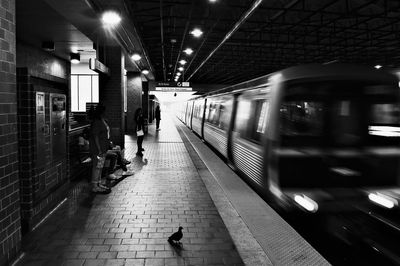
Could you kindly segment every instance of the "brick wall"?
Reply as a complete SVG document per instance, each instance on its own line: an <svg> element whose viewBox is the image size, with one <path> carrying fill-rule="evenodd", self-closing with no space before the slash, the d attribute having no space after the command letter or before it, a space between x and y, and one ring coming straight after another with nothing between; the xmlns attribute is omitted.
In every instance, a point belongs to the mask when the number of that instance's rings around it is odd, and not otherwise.
<svg viewBox="0 0 400 266"><path fill-rule="evenodd" d="M68 159L66 155L59 159L52 158L52 150L50 120L50 93L56 93L69 95L69 79L70 65L67 61L57 58L52 55L41 50L22 43L17 43L17 80L18 102L18 127L20 171L21 217L22 232L28 232L35 225L56 205L64 198L69 179ZM45 107L43 111L44 127L36 120L41 115L36 113L36 92L43 92ZM65 139L68 150L68 134Z"/></svg>
<svg viewBox="0 0 400 266"><path fill-rule="evenodd" d="M106 106L106 113L105 115L109 123L111 130L111 137L114 143L124 148L125 123L123 102L124 98L124 81L123 83L125 69L124 58L120 47L105 47L105 53L98 53L101 54L105 54L105 57L99 59L111 70L111 76L99 75L99 101Z"/></svg>
<svg viewBox="0 0 400 266"><path fill-rule="evenodd" d="M141 74L136 72L128 72L127 75L127 133L132 134L136 133L134 132L136 127L134 119L135 112L137 108L142 107L142 83Z"/></svg>
<svg viewBox="0 0 400 266"><path fill-rule="evenodd" d="M4 0L0 2L0 16L1 20L0 29L0 127L0 265L5 265L14 259L20 248L21 237L20 228L20 214L19 191L18 168L17 118L16 97L16 69L15 24L15 0Z"/></svg>
<svg viewBox="0 0 400 266"><path fill-rule="evenodd" d="M52 79L54 80L59 79L60 83L68 79L69 79L70 71L70 63L62 59L58 58L53 55L42 50L29 45L22 42L18 40L16 45L17 55L17 67L27 67L30 75L41 78L46 79Z"/></svg>

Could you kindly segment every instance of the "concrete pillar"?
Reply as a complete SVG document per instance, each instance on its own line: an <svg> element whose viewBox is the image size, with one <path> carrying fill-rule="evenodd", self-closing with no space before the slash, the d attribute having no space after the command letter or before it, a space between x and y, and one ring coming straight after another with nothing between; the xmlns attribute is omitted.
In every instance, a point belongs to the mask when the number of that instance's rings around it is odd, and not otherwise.
<svg viewBox="0 0 400 266"><path fill-rule="evenodd" d="M112 46L104 47L104 52L99 54L101 63L102 62L110 69L111 75L109 76L102 74L99 77L99 101L106 106L106 111L105 115L109 123L111 131L111 138L114 143L124 148L125 120L123 99L124 101L124 73L125 69L124 60L124 56L120 47Z"/></svg>
<svg viewBox="0 0 400 266"><path fill-rule="evenodd" d="M2 202L0 209L0 227L0 265L9 265L16 256L20 249L21 241L19 181L18 176L18 159L17 126L17 101L16 78L16 52L15 29L15 0L1 1L0 5L1 9L0 16L1 20L0 31L0 38L1 42L0 53L0 65L2 66L0 70L0 172L0 181L1 185L0 202Z"/></svg>
<svg viewBox="0 0 400 266"><path fill-rule="evenodd" d="M141 73L137 72L128 72L127 75L127 133L132 134L134 134L136 130L135 131L136 126L134 118L137 109L142 107L142 84Z"/></svg>
<svg viewBox="0 0 400 266"><path fill-rule="evenodd" d="M142 98L143 114L144 118L148 120L149 116L149 83L147 82L143 82L142 86L143 88L143 98Z"/></svg>

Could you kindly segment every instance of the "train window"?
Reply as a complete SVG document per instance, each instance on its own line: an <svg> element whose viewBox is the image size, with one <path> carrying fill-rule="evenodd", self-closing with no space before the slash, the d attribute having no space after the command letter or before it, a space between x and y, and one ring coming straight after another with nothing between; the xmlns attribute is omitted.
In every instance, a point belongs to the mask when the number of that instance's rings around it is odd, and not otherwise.
<svg viewBox="0 0 400 266"><path fill-rule="evenodd" d="M371 103L370 113L371 111L370 119L368 127L368 132L370 136L374 136L383 137L389 138L400 137L400 107L398 103Z"/></svg>
<svg viewBox="0 0 400 266"><path fill-rule="evenodd" d="M194 106L193 117L197 118L201 118L202 114L201 102L196 102Z"/></svg>
<svg viewBox="0 0 400 266"><path fill-rule="evenodd" d="M228 129L228 126L230 121L232 106L232 99L226 98L222 98L220 99L216 99L212 101L210 99L210 104L207 105L206 112L206 122L207 122L221 129L226 130Z"/></svg>
<svg viewBox="0 0 400 266"><path fill-rule="evenodd" d="M290 101L282 103L280 110L280 119L281 117L280 129L281 135L288 136L318 136L322 135L323 126L323 113L325 109L321 102L299 101Z"/></svg>
<svg viewBox="0 0 400 266"><path fill-rule="evenodd" d="M269 103L265 100L259 100L240 98L239 100L237 113L236 116L235 127L234 131L238 133L241 138L247 139L254 142L261 142L262 136L265 132L267 123L267 115Z"/></svg>
<svg viewBox="0 0 400 266"><path fill-rule="evenodd" d="M206 113L207 113L206 118L206 122L212 123L214 122L212 122L215 115L215 102L211 101L210 102L208 105L208 107Z"/></svg>
<svg viewBox="0 0 400 266"><path fill-rule="evenodd" d="M371 105L371 123L376 124L387 124L387 125L391 124L400 125L400 106L396 103L375 103Z"/></svg>
<svg viewBox="0 0 400 266"><path fill-rule="evenodd" d="M231 113L232 111L232 100L227 100L229 101L221 102L221 104L219 106L219 111L218 127L224 130L227 130L230 122Z"/></svg>
<svg viewBox="0 0 400 266"><path fill-rule="evenodd" d="M400 115L399 92L397 86L381 85L368 86L363 82L349 81L351 82L342 81L338 82L301 84L286 88L284 98L280 108L280 132L282 145L318 145L358 147L369 145L380 146L398 144L400 140Z"/></svg>
<svg viewBox="0 0 400 266"><path fill-rule="evenodd" d="M259 113L258 123L257 128L257 133L261 133L261 134L265 133L265 131L267 123L267 115L269 107L269 102L263 102L261 106L261 110Z"/></svg>

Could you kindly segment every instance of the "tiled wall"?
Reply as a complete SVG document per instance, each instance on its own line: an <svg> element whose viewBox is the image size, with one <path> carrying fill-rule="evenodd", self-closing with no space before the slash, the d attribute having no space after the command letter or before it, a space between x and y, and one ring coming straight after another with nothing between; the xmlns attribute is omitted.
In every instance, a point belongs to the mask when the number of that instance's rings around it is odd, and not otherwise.
<svg viewBox="0 0 400 266"><path fill-rule="evenodd" d="M137 109L138 108L142 106L142 84L141 75L140 73L132 72L128 72L127 75L127 133L132 134L134 134L136 125L135 123L134 116Z"/></svg>
<svg viewBox="0 0 400 266"><path fill-rule="evenodd" d="M16 105L17 101L16 88L16 66L15 29L15 0L4 0L0 2L0 16L1 20L0 29L0 265L5 265L15 258L20 248L21 237L20 228L20 214L19 191L18 168L17 118L17 110Z"/></svg>
<svg viewBox="0 0 400 266"><path fill-rule="evenodd" d="M21 216L22 232L28 232L34 226L56 205L62 200L68 184L69 178L68 160L67 156L59 160L54 160L51 155L52 150L50 133L49 128L43 136L43 147L38 147L37 138L41 134L37 132L36 123L36 92L45 92L45 104L44 115L46 125L50 125L50 93L58 93L68 95L68 80L70 69L69 63L52 55L38 49L22 43L17 43L17 72L19 147L21 198ZM65 142L68 148L68 135ZM43 163L40 163L40 158L44 158Z"/></svg>
<svg viewBox="0 0 400 266"><path fill-rule="evenodd" d="M44 147L39 149L37 146L36 117L36 106L35 104L37 91L45 93L45 124L50 125L50 108L49 93L67 93L67 85L30 76L28 68L18 68L18 114L20 163L21 197L21 210L22 226L23 232L27 232L45 216L51 208L59 202L65 189L64 185L68 183L67 166L67 156L60 160L56 161L51 158L51 150L50 131L44 137ZM45 164L39 164L38 159L40 157L45 158Z"/></svg>
<svg viewBox="0 0 400 266"><path fill-rule="evenodd" d="M114 143L123 147L124 145L125 124L123 100L124 95L123 86L123 78L125 69L124 58L120 47L105 47L105 58L100 58L109 68L112 74L111 76L99 75L99 101L106 106L106 117L108 120L111 130L111 137Z"/></svg>

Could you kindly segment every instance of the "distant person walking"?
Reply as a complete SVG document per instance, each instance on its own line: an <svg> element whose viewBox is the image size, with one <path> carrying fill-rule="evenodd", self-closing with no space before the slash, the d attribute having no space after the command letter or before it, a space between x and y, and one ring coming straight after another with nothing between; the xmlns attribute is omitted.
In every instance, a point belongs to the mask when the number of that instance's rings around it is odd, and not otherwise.
<svg viewBox="0 0 400 266"><path fill-rule="evenodd" d="M158 104L155 110L156 127L156 130L158 131L161 129L159 128L161 117L161 111L159 106Z"/></svg>
<svg viewBox="0 0 400 266"><path fill-rule="evenodd" d="M143 153L142 153L144 150L142 146L143 141L144 137L144 120L143 115L142 108L138 108L136 111L135 116L136 127L137 139L137 151L136 155L141 156L143 156Z"/></svg>
<svg viewBox="0 0 400 266"><path fill-rule="evenodd" d="M105 108L102 104L99 103L94 111L91 115L90 119L91 123L90 127L91 131L89 142L89 148L93 165L92 166L92 176L91 180L92 186L92 192L104 194L112 191L107 187L101 184L101 177L106 155L109 146L110 130L109 126L104 118Z"/></svg>

